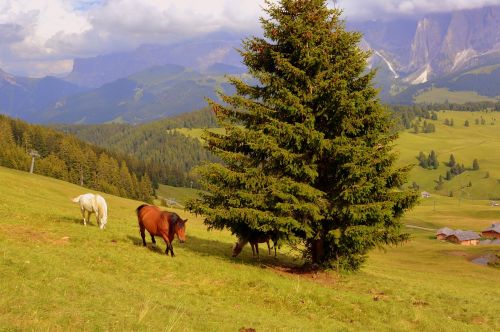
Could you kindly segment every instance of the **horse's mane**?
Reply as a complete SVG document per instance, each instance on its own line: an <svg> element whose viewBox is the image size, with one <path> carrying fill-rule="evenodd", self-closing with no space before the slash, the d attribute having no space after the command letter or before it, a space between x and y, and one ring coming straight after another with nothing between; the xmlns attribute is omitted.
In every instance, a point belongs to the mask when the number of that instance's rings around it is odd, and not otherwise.
<svg viewBox="0 0 500 332"><path fill-rule="evenodd" d="M146 204L143 204L139 206L136 210L136 214L139 214L140 210L145 207L150 206Z"/></svg>

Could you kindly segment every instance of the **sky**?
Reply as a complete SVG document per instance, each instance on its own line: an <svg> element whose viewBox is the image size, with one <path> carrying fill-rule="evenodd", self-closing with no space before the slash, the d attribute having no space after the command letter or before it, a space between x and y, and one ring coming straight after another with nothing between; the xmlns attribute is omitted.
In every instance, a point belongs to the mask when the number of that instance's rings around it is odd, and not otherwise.
<svg viewBox="0 0 500 332"><path fill-rule="evenodd" d="M49 75L62 76L71 71L74 57L89 57L119 51L130 50L144 43L155 43L166 44L220 30L224 30L250 34L260 31L258 18L263 15L262 8L265 4L264 0L0 0L0 69L11 74L34 77ZM344 9L346 20L390 19L397 16L416 15L460 9L468 9L491 5L500 5L500 0L336 0L336 6ZM330 6L334 6L333 1L329 1Z"/></svg>

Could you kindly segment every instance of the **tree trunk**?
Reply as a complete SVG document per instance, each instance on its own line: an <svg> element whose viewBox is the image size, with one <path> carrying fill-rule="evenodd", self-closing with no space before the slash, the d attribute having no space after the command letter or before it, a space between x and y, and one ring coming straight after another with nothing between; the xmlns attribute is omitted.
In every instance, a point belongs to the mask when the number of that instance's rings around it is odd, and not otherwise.
<svg viewBox="0 0 500 332"><path fill-rule="evenodd" d="M312 263L314 264L318 264L322 263L325 255L324 254L324 240L325 239L321 238L320 239L316 239L312 241L311 245Z"/></svg>

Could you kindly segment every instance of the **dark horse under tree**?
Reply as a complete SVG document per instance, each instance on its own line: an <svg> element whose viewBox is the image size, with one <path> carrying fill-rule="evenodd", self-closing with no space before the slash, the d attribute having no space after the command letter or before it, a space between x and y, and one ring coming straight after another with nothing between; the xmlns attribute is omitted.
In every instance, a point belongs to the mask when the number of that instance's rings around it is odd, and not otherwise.
<svg viewBox="0 0 500 332"><path fill-rule="evenodd" d="M179 215L174 212L162 211L158 207L144 204L138 207L136 210L141 235L144 247L146 246L145 235L145 229L150 233L152 242L156 245L156 242L154 236L160 236L164 239L166 246L165 255L170 251L172 258L174 255L172 244L175 234L176 234L181 243L185 242L185 224L187 220L180 219Z"/></svg>

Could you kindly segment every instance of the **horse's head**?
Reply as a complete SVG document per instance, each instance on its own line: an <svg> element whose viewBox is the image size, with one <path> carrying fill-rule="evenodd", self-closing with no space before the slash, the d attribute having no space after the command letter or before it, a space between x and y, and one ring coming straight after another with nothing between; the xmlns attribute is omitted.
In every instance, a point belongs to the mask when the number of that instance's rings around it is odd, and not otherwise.
<svg viewBox="0 0 500 332"><path fill-rule="evenodd" d="M175 224L174 228L178 238L181 243L184 243L186 240L185 229L186 231L186 225L187 219L183 220L180 218L179 217L175 223Z"/></svg>
<svg viewBox="0 0 500 332"><path fill-rule="evenodd" d="M105 211L100 217L99 225L101 230L104 229L107 223L107 211Z"/></svg>
<svg viewBox="0 0 500 332"><path fill-rule="evenodd" d="M237 242L236 242L234 247L233 248L232 253L232 257L235 257L240 254L243 248L246 243L246 241L242 241L241 239Z"/></svg>

